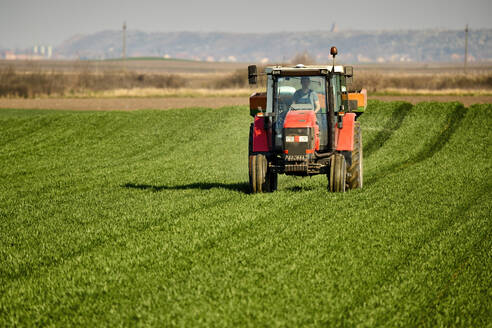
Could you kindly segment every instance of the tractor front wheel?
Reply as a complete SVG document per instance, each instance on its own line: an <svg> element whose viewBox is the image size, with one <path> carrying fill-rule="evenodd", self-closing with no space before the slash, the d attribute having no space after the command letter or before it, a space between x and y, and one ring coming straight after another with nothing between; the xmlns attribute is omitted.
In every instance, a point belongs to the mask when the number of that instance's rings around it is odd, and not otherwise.
<svg viewBox="0 0 492 328"><path fill-rule="evenodd" d="M271 192L275 191L277 188L277 173L274 173L271 168L269 168L268 161L267 157L263 154L254 154L249 156L249 174L250 188L252 193Z"/></svg>
<svg viewBox="0 0 492 328"><path fill-rule="evenodd" d="M345 157L341 154L336 154L331 157L330 165L329 186L329 190L332 192L345 192L346 188L346 177L347 173Z"/></svg>

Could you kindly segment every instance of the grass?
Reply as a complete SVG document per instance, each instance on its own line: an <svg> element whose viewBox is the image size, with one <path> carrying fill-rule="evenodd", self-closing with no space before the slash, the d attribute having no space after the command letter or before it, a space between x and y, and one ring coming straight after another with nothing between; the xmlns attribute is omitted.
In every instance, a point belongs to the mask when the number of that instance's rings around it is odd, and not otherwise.
<svg viewBox="0 0 492 328"><path fill-rule="evenodd" d="M414 89L416 90L402 88L404 89L392 88L386 88L370 94L372 96L492 96L492 90L482 89L473 90L467 89L444 89L440 90L420 89Z"/></svg>
<svg viewBox="0 0 492 328"><path fill-rule="evenodd" d="M343 194L327 193L325 176L302 179L280 176L278 193L255 195L247 194L247 135L250 118L246 107L123 112L72 112L0 109L0 326L332 326L487 326L491 324L492 293L491 186L491 105L476 105L466 109L458 103L424 103L414 106L401 102L385 103L371 100L367 112L361 118L365 150L365 188Z"/></svg>
<svg viewBox="0 0 492 328"><path fill-rule="evenodd" d="M74 74L61 73L53 71L49 73L40 71L33 72L29 73L17 72L13 65L4 70L0 69L0 97L27 98L44 97L48 96L55 97L78 94L88 95L116 89L140 89L144 88L163 89L178 89L186 85L186 81L182 76L174 74L140 74L133 72L105 72L95 74L83 69Z"/></svg>
<svg viewBox="0 0 492 328"><path fill-rule="evenodd" d="M437 74L431 71L413 72L412 73L403 71L398 72L394 72L382 70L383 71L365 71L355 72L353 86L355 89L366 88L370 93L383 92L408 92L419 93L423 91L426 93L441 92L445 93L464 92L470 93L475 92L490 92L492 85L492 74L486 70L479 72L475 72L466 74L458 72L442 72Z"/></svg>
<svg viewBox="0 0 492 328"><path fill-rule="evenodd" d="M70 98L149 98L147 97L160 98L176 97L183 98L206 97L248 97L255 92L264 92L264 88L251 88L243 87L241 88L213 89L199 88L179 88L175 89L171 88L144 88L118 89L102 91L89 91L75 92L69 95L63 96ZM437 90L422 90L394 89L388 88L369 94L373 97L384 96L466 96L474 97L479 96L492 96L492 92L487 90L474 90L474 91L463 89ZM53 95L51 98L60 98L60 95ZM41 96L40 98L50 98Z"/></svg>
<svg viewBox="0 0 492 328"><path fill-rule="evenodd" d="M214 63L190 61L178 61L156 58L149 60L133 59L128 61L124 69L119 60L67 62L62 63L47 61L41 63L31 62L0 63L0 97L20 98L57 97L171 97L228 96L247 97L250 89L248 85L246 63L241 69L236 68L241 64ZM366 88L370 95L391 95L402 96L415 95L488 96L492 95L492 75L488 67L465 74L457 72L452 73L444 71L438 74L431 74L431 72L393 71L383 65L379 71L356 69L353 85L348 88L357 89ZM260 73L255 89L266 90L266 77ZM265 68L260 66L257 71L262 72Z"/></svg>
<svg viewBox="0 0 492 328"><path fill-rule="evenodd" d="M40 94L35 97L41 99L51 98L55 99L64 98L105 98L109 99L120 98L186 98L209 97L248 97L255 92L264 92L264 88L255 88L251 87L216 89L212 88L159 88L150 87L146 88L124 88L98 91L84 90L74 91L64 94ZM467 96L471 97L492 96L492 92L485 90L476 90L472 91L464 89L436 90L422 90L394 89L388 88L370 94L371 97L386 96L454 96L458 97ZM21 97L13 95L6 97L12 99L20 98Z"/></svg>

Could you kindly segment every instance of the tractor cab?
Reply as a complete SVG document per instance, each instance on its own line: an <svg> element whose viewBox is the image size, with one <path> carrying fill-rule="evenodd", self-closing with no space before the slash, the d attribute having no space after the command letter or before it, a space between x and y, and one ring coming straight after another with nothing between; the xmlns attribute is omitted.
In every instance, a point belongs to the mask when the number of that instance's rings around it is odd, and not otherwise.
<svg viewBox="0 0 492 328"><path fill-rule="evenodd" d="M324 150L328 146L327 123L326 116L328 105L326 76L320 75L296 76L298 75L285 75L273 79L273 88L275 89L273 102L272 111L277 117L275 128L275 148L279 151L282 144L284 131L283 130L285 119L289 113L292 117L300 115L296 111L313 111L315 117L315 121L318 125L319 135L318 134L320 150Z"/></svg>
<svg viewBox="0 0 492 328"><path fill-rule="evenodd" d="M318 174L331 174L330 170L336 169L334 159L341 163L340 156L344 158L346 164L352 164L352 153L360 135L359 123L355 124L357 119L366 107L366 93L364 89L359 92L347 92L347 86L351 83L353 71L351 66L311 66L297 65L292 67L286 66L274 66L265 68L267 90L263 93L255 93L250 98L250 114L255 118L250 130L250 184L253 192L272 191L276 189L277 174L308 176ZM249 82L255 84L258 75L256 66L252 65L248 68ZM336 183L345 191L345 181ZM347 174L339 172L338 177ZM360 177L360 187L362 182Z"/></svg>

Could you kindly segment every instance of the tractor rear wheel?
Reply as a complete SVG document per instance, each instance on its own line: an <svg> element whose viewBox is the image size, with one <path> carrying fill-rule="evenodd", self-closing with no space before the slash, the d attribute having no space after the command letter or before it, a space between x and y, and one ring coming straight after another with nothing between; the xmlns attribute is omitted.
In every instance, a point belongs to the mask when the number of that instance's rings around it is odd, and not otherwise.
<svg viewBox="0 0 492 328"><path fill-rule="evenodd" d="M350 189L362 188L363 184L363 156L362 137L360 125L360 122L355 122L354 129L354 148L352 152L351 157L352 162L350 166L347 170L347 179L348 185Z"/></svg>
<svg viewBox="0 0 492 328"><path fill-rule="evenodd" d="M249 174L251 193L271 192L277 190L277 173L275 173L269 168L268 161L267 157L263 154L254 154L249 156Z"/></svg>
<svg viewBox="0 0 492 328"><path fill-rule="evenodd" d="M346 188L346 177L347 173L345 157L341 154L336 154L331 157L330 166L329 186L329 190L333 192L345 192Z"/></svg>

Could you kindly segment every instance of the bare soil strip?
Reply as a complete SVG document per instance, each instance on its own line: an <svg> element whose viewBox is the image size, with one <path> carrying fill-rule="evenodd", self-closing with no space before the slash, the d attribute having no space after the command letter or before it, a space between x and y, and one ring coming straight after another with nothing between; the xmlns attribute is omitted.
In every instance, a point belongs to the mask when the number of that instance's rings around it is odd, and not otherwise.
<svg viewBox="0 0 492 328"><path fill-rule="evenodd" d="M248 105L250 100L246 97L195 97L191 98L177 97L171 97L167 98L67 98L14 99L4 98L0 98L0 108L27 109L46 109L69 110L123 110L158 109L162 110L176 108L200 107L215 108L237 105ZM409 102L413 104L430 101L443 102L460 102L467 106L478 103L485 103L492 104L492 96L459 96L410 95L406 96L370 96L369 99L375 99L385 101L395 101L399 100Z"/></svg>
<svg viewBox="0 0 492 328"><path fill-rule="evenodd" d="M153 109L160 109L162 110L176 108L201 107L214 108L235 105L244 105L248 104L248 98L236 97L197 97L189 98L177 97L175 98L96 98L72 99L66 98L26 99L4 99L0 98L0 108L31 109L46 109L69 110L120 110L125 111L130 110Z"/></svg>

